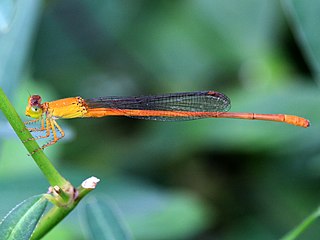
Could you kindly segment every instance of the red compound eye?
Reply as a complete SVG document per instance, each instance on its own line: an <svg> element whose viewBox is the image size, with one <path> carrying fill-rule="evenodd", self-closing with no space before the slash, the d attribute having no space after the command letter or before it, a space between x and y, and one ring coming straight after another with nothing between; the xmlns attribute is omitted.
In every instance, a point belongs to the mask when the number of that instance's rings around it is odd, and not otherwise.
<svg viewBox="0 0 320 240"><path fill-rule="evenodd" d="M32 106L40 106L41 104L42 99L41 96L37 95L32 95L29 99L29 105Z"/></svg>

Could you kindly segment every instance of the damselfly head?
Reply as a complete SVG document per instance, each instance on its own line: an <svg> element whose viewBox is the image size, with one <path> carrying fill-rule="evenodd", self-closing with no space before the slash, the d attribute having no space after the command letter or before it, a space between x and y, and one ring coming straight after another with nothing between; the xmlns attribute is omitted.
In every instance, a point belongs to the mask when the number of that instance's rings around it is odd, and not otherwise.
<svg viewBox="0 0 320 240"><path fill-rule="evenodd" d="M29 97L28 101L28 105L27 105L25 114L30 117L35 118L37 119L41 117L43 112L42 107L41 100L42 102L41 96L37 95L33 95Z"/></svg>

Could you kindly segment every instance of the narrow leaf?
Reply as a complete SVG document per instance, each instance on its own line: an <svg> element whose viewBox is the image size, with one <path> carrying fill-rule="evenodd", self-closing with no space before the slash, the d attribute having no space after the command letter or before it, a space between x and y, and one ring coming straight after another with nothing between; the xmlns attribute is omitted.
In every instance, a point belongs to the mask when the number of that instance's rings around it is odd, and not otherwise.
<svg viewBox="0 0 320 240"><path fill-rule="evenodd" d="M0 225L0 240L20 240L29 239L33 232L40 218L45 210L48 201L42 195L38 195L29 198L25 200L19 204L9 212L1 222Z"/></svg>
<svg viewBox="0 0 320 240"><path fill-rule="evenodd" d="M90 239L109 240L129 240L133 239L131 233L128 228L121 215L121 213L115 202L110 199L106 197L102 198L90 197L92 198L88 199L84 206L81 210L81 220L83 224L85 230L87 234Z"/></svg>
<svg viewBox="0 0 320 240"><path fill-rule="evenodd" d="M320 76L320 34L319 25L320 17L319 13L320 7L320 1L316 0L303 1L297 0L283 0L283 5L284 9L287 13L292 24L292 28L299 42L302 49L311 68L318 78Z"/></svg>

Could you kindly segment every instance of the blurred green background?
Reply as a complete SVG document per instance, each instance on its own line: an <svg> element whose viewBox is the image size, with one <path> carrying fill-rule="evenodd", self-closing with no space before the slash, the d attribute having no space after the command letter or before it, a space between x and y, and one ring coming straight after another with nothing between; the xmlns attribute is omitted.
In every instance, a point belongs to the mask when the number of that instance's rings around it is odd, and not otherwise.
<svg viewBox="0 0 320 240"><path fill-rule="evenodd" d="M308 130L280 123L224 119L212 119L184 122L156 122L114 117L99 119L79 119L58 121L66 130L67 137L45 151L63 175L77 186L84 179L93 175L101 178L101 183L92 194L104 193L117 203L135 239L143 240L192 239L277 239L290 230L317 207L320 201L319 183L320 177L320 117L318 111L320 97L318 88L320 53L319 11L320 5L317 1L236 0L136 1L114 0L78 1L0 0L0 83L21 116L25 120L24 112L29 94L39 94L47 101L77 95L87 98L114 95L124 96L156 94L187 91L214 90L226 93L232 100L232 111L293 114L308 118L312 125ZM26 197L47 191L48 184L2 115L0 115L0 218ZM76 210L44 239L85 239ZM320 232L317 222L298 239L320 239Z"/></svg>

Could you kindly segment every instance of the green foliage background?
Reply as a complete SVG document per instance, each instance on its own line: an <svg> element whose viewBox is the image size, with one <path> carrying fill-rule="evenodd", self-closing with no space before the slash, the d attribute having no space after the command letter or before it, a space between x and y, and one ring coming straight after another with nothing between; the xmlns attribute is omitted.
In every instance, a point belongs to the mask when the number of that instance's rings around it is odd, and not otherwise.
<svg viewBox="0 0 320 240"><path fill-rule="evenodd" d="M233 102L232 111L293 114L309 118L312 127L305 129L279 123L223 119L213 119L185 122L157 122L118 118L60 120L68 137L45 151L66 178L76 184L85 177L94 175L103 180L96 191L106 194L118 204L123 216L136 239L275 239L285 234L319 205L320 158L319 154L320 130L318 107L320 102L319 90L316 82L319 75L320 47L317 10L320 6L316 1L252 1L221 0L153 1L142 0L52 1L4 0L0 5L0 83L23 117L29 93L40 94L45 101L77 95L87 98L112 95L141 95L203 90L215 90L227 94ZM30 196L46 191L47 184L21 144L10 130L4 119L0 117L0 216L4 216L15 204ZM77 214L73 213L44 239L85 239L77 221ZM320 235L316 222L300 239L319 239Z"/></svg>

